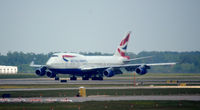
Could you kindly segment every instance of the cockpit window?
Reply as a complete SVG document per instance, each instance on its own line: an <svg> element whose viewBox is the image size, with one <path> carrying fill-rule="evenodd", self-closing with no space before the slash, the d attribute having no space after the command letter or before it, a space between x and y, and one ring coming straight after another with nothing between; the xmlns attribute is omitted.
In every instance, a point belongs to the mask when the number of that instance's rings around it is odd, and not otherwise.
<svg viewBox="0 0 200 110"><path fill-rule="evenodd" d="M58 57L58 55L53 55L50 57Z"/></svg>

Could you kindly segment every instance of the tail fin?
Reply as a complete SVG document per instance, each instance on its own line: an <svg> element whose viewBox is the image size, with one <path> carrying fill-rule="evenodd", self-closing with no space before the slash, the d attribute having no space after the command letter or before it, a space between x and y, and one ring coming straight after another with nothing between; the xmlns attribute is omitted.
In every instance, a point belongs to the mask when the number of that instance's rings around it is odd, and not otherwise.
<svg viewBox="0 0 200 110"><path fill-rule="evenodd" d="M129 59L129 56L125 56L125 53L127 49L129 39L131 32L129 32L125 38L121 41L120 46L119 45L114 55L115 56L119 56L124 57L128 59Z"/></svg>

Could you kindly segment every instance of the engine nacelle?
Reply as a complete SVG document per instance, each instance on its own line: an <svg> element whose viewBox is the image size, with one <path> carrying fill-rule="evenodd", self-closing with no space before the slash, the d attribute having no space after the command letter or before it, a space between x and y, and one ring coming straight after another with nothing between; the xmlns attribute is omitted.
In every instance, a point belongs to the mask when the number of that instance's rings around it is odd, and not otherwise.
<svg viewBox="0 0 200 110"><path fill-rule="evenodd" d="M47 68L46 67L42 67L42 68L36 70L35 73L40 76L44 76L46 74L46 70Z"/></svg>
<svg viewBox="0 0 200 110"><path fill-rule="evenodd" d="M146 74L148 71L146 70L151 68L150 67L146 65L142 65L138 67L137 67L135 71L136 71L137 74L142 75Z"/></svg>
<svg viewBox="0 0 200 110"><path fill-rule="evenodd" d="M103 73L105 76L110 77L114 76L115 74L113 70L113 68L109 68L107 69L103 72Z"/></svg>
<svg viewBox="0 0 200 110"><path fill-rule="evenodd" d="M51 78L55 78L56 76L56 74L50 71L47 71L47 76Z"/></svg>

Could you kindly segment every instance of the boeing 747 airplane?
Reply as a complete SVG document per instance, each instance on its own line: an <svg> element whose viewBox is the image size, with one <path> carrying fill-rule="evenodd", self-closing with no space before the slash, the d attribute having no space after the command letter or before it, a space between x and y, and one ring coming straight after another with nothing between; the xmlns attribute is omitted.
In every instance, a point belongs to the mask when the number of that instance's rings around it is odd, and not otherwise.
<svg viewBox="0 0 200 110"><path fill-rule="evenodd" d="M125 38L123 39L115 52L113 56L85 56L80 54L72 53L56 53L52 55L46 63L46 65L36 65L32 62L30 66L39 68L34 72L38 75L42 76L46 75L51 78L55 78L55 80L59 80L59 78L56 74L69 74L71 75L70 80L77 80L77 76L81 76L83 81L84 80L89 80L90 77L93 80L103 80L103 76L110 77L114 76L118 74L122 74L123 73L121 69L123 68L128 71L131 72L135 71L137 74L142 75L146 74L148 69L152 66L163 65L172 65L177 64L173 62L169 63L163 63L143 64L128 64L128 62L135 60L143 59L146 58L150 58L148 57L144 57L132 59L130 59L130 57L125 55L127 49L129 38L131 33L129 32Z"/></svg>

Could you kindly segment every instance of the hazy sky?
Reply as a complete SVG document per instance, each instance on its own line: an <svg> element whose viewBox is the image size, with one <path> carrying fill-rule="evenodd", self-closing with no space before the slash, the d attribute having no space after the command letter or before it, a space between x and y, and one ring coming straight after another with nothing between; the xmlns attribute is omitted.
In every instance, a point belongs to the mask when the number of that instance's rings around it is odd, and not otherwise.
<svg viewBox="0 0 200 110"><path fill-rule="evenodd" d="M200 0L0 0L0 53L5 54L9 51L17 51L41 53L56 52L58 51L63 52L100 52L113 53L116 49L123 37L130 31L132 32L128 48L128 51L136 53L143 51L200 51Z"/></svg>

